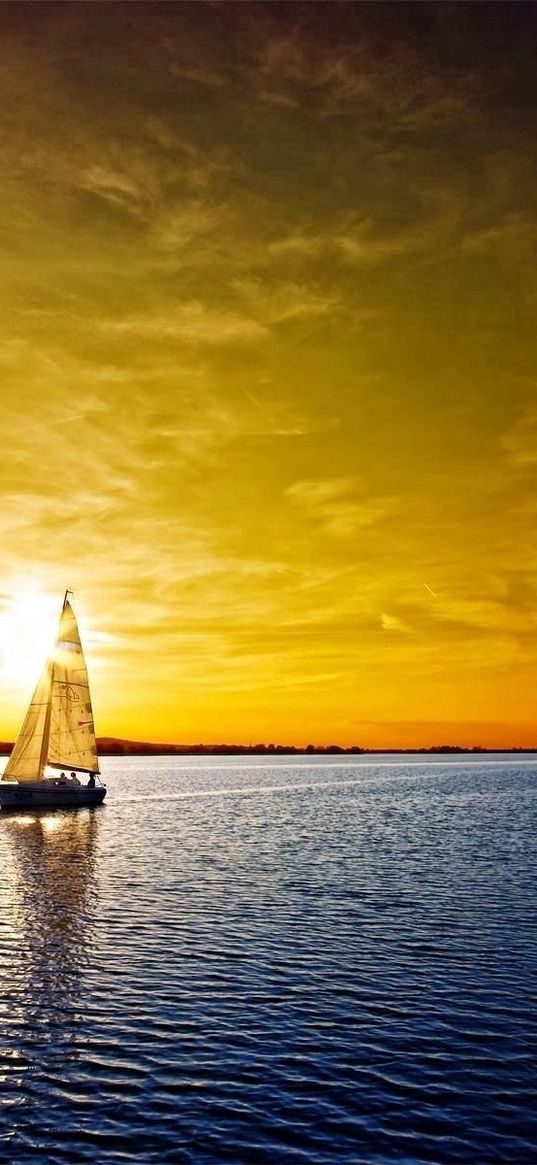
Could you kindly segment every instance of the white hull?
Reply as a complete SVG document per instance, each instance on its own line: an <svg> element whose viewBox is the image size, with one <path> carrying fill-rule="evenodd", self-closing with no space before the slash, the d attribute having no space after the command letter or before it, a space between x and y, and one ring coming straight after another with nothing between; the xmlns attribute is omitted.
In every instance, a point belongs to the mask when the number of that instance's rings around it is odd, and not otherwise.
<svg viewBox="0 0 537 1165"><path fill-rule="evenodd" d="M45 779L40 781L20 782L0 781L0 809L44 808L70 808L94 806L103 802L107 789L103 786L88 787L88 785L76 785L69 782L62 786L57 782Z"/></svg>

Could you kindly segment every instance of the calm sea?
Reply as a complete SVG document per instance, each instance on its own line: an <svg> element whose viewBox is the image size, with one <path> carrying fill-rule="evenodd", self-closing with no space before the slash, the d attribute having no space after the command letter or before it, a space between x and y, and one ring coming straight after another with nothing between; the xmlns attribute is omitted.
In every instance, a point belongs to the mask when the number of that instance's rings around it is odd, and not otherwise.
<svg viewBox="0 0 537 1165"><path fill-rule="evenodd" d="M331 758L120 759L103 762L109 789L106 806L93 812L6 816L0 818L0 1161L72 1165L81 1162L267 1163L470 1163L512 1165L537 1161L536 1075L537 757L465 759Z"/></svg>

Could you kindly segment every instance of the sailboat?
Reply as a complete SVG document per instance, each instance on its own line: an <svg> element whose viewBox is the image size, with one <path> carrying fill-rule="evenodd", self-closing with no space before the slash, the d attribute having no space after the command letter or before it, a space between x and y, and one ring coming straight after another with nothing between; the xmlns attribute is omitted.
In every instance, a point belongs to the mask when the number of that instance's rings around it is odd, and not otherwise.
<svg viewBox="0 0 537 1165"><path fill-rule="evenodd" d="M68 596L73 593L66 590L54 650L46 662L0 783L0 804L1 808L88 806L100 804L106 795L106 789L99 777L99 765L87 669L76 618Z"/></svg>

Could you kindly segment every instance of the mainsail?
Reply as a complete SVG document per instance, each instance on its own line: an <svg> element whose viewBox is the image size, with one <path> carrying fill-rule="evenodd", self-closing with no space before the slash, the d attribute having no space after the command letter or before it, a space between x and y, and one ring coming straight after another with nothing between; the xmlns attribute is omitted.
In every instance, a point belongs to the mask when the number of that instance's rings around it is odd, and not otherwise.
<svg viewBox="0 0 537 1165"><path fill-rule="evenodd" d="M46 766L99 773L95 733L87 670L75 616L66 594L54 653L45 666L3 776L7 780L30 781L42 778Z"/></svg>

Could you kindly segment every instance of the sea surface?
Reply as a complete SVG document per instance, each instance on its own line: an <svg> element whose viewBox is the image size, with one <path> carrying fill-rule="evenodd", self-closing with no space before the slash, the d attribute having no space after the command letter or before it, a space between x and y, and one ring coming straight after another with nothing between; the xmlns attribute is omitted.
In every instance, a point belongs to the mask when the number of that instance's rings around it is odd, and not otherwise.
<svg viewBox="0 0 537 1165"><path fill-rule="evenodd" d="M537 757L350 757L124 758L103 761L109 792L101 810L9 815L0 818L0 1160L11 1163L118 1162L271 1165L455 1163L529 1165L537 1160L536 1064L537 908Z"/></svg>

